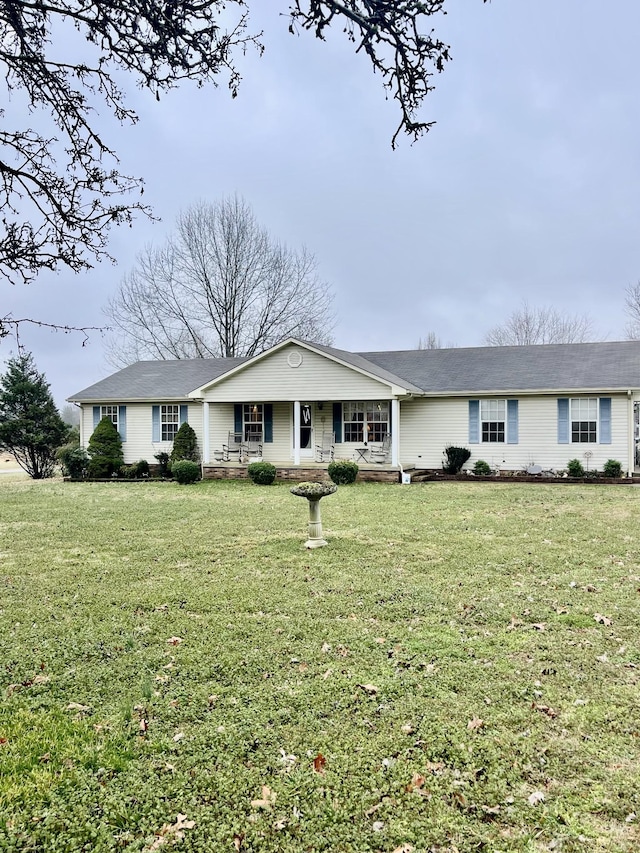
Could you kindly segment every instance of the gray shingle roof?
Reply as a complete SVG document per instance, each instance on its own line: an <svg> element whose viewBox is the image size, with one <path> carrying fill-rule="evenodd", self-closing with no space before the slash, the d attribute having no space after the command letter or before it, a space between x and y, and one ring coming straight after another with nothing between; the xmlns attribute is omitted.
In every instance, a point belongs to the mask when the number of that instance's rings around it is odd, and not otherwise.
<svg viewBox="0 0 640 853"><path fill-rule="evenodd" d="M640 341L627 341L533 346L463 348L431 350L359 353L359 355L423 389L427 394L534 391L553 390L623 390L640 388Z"/></svg>
<svg viewBox="0 0 640 853"><path fill-rule="evenodd" d="M604 391L640 389L640 341L593 343L512 347L489 347L354 353L329 347L311 344L317 349L393 384L402 386L412 393L443 394L465 394L587 390ZM189 393L250 359L244 358L140 361L69 397L71 401L83 402L187 399Z"/></svg>
<svg viewBox="0 0 640 853"><path fill-rule="evenodd" d="M141 361L127 367L68 398L71 401L83 402L90 401L118 401L186 399L189 392L216 378L247 360L246 358L222 358L218 359L194 359Z"/></svg>

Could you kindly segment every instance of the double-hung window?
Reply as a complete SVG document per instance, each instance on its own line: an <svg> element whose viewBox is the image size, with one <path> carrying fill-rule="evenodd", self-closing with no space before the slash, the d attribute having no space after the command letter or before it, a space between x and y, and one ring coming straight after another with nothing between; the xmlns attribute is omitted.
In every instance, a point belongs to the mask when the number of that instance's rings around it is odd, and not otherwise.
<svg viewBox="0 0 640 853"><path fill-rule="evenodd" d="M160 408L161 430L161 441L173 441L179 428L179 415L180 409L179 405L170 404L166 405L162 404Z"/></svg>
<svg viewBox="0 0 640 853"><path fill-rule="evenodd" d="M370 401L364 402L352 401L343 403L343 433L345 442L361 443L365 441L382 442L389 431L389 401Z"/></svg>
<svg viewBox="0 0 640 853"><path fill-rule="evenodd" d="M571 443L597 443L598 404L598 398L571 398L570 405Z"/></svg>
<svg viewBox="0 0 640 853"><path fill-rule="evenodd" d="M119 420L118 416L119 412L119 405L102 405L100 409L100 418L108 417L113 423L117 431L119 427Z"/></svg>
<svg viewBox="0 0 640 853"><path fill-rule="evenodd" d="M481 431L481 441L484 443L505 443L505 437L506 405L506 400L491 400L481 400L480 407Z"/></svg>
<svg viewBox="0 0 640 853"><path fill-rule="evenodd" d="M243 434L244 440L249 440L254 439L259 440L263 440L264 436L264 409L263 404L243 404Z"/></svg>

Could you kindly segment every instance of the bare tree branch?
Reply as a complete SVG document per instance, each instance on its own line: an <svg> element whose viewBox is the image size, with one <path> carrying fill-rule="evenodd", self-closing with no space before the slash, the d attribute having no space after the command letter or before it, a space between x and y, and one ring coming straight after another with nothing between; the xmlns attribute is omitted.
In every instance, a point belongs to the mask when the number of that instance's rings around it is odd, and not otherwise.
<svg viewBox="0 0 640 853"><path fill-rule="evenodd" d="M636 340L640 339L640 280L634 284L628 285L625 291L625 311L629 319L626 328L626 332L628 340Z"/></svg>
<svg viewBox="0 0 640 853"><path fill-rule="evenodd" d="M592 319L585 315L569 315L550 307L534 308L524 302L521 308L513 312L504 323L491 329L485 336L485 344L492 346L519 346L541 344L576 343L593 339Z"/></svg>
<svg viewBox="0 0 640 853"><path fill-rule="evenodd" d="M144 358L176 359L197 357L251 356L288 337L293 336L330 344L333 324L332 295L329 286L318 277L316 260L306 249L296 252L277 242L259 225L247 203L235 196L214 204L200 203L179 215L175 234L159 249L149 247L139 256L135 267L123 280L116 295L105 308L115 332L108 345L110 362L119 367Z"/></svg>

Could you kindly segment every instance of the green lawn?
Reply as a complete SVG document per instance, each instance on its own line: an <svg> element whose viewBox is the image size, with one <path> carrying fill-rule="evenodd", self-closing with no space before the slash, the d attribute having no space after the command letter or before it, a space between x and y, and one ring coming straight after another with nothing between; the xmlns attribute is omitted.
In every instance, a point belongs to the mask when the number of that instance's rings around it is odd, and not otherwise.
<svg viewBox="0 0 640 853"><path fill-rule="evenodd" d="M2 481L0 490L0 851L58 851L403 851L636 851L640 846L640 632L640 490L624 487L455 483L400 486L361 484L341 488L321 503L328 548L305 552L307 505L282 483L267 488L240 482L114 484Z"/></svg>

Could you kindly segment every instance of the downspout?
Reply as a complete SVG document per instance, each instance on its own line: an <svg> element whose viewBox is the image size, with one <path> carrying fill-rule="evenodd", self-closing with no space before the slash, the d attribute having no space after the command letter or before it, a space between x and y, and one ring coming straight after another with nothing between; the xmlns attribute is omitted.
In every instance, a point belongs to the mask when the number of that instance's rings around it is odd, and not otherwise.
<svg viewBox="0 0 640 853"><path fill-rule="evenodd" d="M628 398L628 466L627 477L632 479L635 466L635 434L634 411L633 391L630 388L627 392Z"/></svg>

